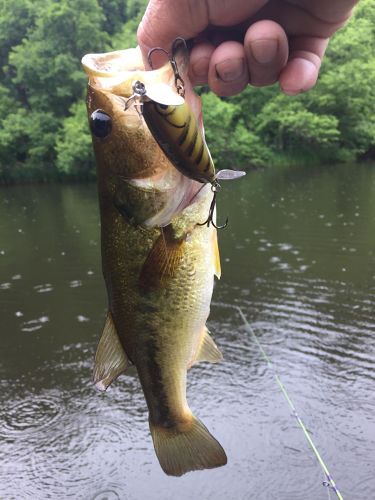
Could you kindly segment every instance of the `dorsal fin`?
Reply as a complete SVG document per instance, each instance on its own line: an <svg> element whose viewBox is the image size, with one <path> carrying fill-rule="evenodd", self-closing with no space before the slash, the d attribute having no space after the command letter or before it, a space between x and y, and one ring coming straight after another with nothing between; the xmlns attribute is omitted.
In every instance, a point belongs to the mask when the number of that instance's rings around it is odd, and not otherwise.
<svg viewBox="0 0 375 500"><path fill-rule="evenodd" d="M110 310L108 311L102 335L99 341L96 353L93 374L94 382L99 390L105 391L115 378L116 378L130 366L131 364L120 342L113 320Z"/></svg>
<svg viewBox="0 0 375 500"><path fill-rule="evenodd" d="M212 241L213 248L214 268L214 273L219 280L221 276L221 271L220 254L219 250L218 241L217 231L216 228L213 232L213 236Z"/></svg>

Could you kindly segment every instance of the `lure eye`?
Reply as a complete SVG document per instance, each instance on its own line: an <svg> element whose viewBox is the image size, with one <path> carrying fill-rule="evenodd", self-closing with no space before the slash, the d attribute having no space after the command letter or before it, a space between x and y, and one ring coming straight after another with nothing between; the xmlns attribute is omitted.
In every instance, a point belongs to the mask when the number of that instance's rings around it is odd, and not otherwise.
<svg viewBox="0 0 375 500"><path fill-rule="evenodd" d="M112 129L112 121L110 117L102 110L98 109L91 114L90 121L90 128L93 135L99 138L104 138L109 135Z"/></svg>

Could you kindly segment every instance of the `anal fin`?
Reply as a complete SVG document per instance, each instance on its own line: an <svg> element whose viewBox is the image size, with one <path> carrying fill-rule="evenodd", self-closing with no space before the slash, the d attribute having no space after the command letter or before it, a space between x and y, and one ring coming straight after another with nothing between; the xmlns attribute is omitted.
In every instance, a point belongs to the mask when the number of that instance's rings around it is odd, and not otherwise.
<svg viewBox="0 0 375 500"><path fill-rule="evenodd" d="M194 357L190 366L194 364L199 362L204 361L215 363L222 361L223 357L221 352L210 335L207 327L204 327L202 336Z"/></svg>
<svg viewBox="0 0 375 500"><path fill-rule="evenodd" d="M102 335L99 341L95 357L93 376L94 382L97 388L102 391L105 391L112 382L115 379L131 365L131 363L126 354L120 342L113 320L110 310L108 311Z"/></svg>

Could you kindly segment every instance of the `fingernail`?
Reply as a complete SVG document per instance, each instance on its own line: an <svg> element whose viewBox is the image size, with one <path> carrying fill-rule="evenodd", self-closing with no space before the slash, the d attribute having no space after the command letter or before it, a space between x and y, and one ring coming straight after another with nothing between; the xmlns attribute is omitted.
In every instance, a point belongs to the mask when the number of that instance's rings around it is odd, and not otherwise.
<svg viewBox="0 0 375 500"><path fill-rule="evenodd" d="M284 93L285 94L289 96L295 96L301 93L302 91L302 89L288 89L284 88L282 89Z"/></svg>
<svg viewBox="0 0 375 500"><path fill-rule="evenodd" d="M289 75L287 79L283 79L282 91L289 96L294 96L308 90L313 87L316 82L317 76L317 67L310 61L300 58L295 58L290 60L287 69L289 69Z"/></svg>
<svg viewBox="0 0 375 500"><path fill-rule="evenodd" d="M252 54L255 60L260 64L268 64L272 62L276 57L278 49L278 41L274 39L260 39L253 41L250 45Z"/></svg>
<svg viewBox="0 0 375 500"><path fill-rule="evenodd" d="M242 58L236 58L232 59L227 59L215 65L215 69L218 77L223 81L228 83L239 79L243 76L245 68L244 59Z"/></svg>
<svg viewBox="0 0 375 500"><path fill-rule="evenodd" d="M209 63L209 58L207 57L202 57L197 61L193 64L192 68L193 74L197 77L201 78L206 77L208 73Z"/></svg>

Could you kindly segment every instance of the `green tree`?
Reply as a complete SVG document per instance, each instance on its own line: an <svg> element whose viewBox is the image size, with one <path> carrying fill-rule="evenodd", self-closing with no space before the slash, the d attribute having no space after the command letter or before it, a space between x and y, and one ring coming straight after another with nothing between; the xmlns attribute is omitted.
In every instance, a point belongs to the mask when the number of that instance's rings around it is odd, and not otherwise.
<svg viewBox="0 0 375 500"><path fill-rule="evenodd" d="M8 58L9 53L13 47L21 43L22 39L26 36L27 32L34 23L36 14L33 4L30 0L19 0L15 1L3 0L1 4L0 25L0 70L2 73L2 78L5 77L4 69L7 68Z"/></svg>
<svg viewBox="0 0 375 500"><path fill-rule="evenodd" d="M272 164L294 161L307 163L316 162L354 160L375 149L375 57L375 3L371 0L363 0L358 6L352 19L347 26L335 35L328 48L317 86L311 91L296 97L287 97L280 93L277 85L265 89L248 88L238 96L230 101L240 106L242 120L248 130L253 132L273 153Z"/></svg>
<svg viewBox="0 0 375 500"><path fill-rule="evenodd" d="M123 24L127 19L127 0L97 0L102 10L105 17L105 20L103 24L103 28L110 36L121 30Z"/></svg>
<svg viewBox="0 0 375 500"><path fill-rule="evenodd" d="M100 8L95 0L64 0L60 2L41 2L38 6L38 16L34 28L22 42L13 48L9 56L9 63L16 75L11 79L15 86L25 89L28 105L39 110L53 110L56 114L64 116L70 106L82 93L85 81L85 77L80 66L80 59L86 52L95 51L104 51L109 41L109 36L101 29L105 19Z"/></svg>
<svg viewBox="0 0 375 500"><path fill-rule="evenodd" d="M214 160L218 168L236 166L240 167L253 165L260 166L267 164L270 158L270 151L261 142L259 138L251 131L247 129L242 118L242 114L240 106L231 102L225 101L211 93L205 93L202 95L203 109L203 114L207 140Z"/></svg>
<svg viewBox="0 0 375 500"><path fill-rule="evenodd" d="M363 0L358 6L354 18L345 29L337 33L329 49L319 84L319 94L315 96L314 104L318 112L328 113L337 117L340 134L340 149L344 150L347 156L352 159L362 155L375 146L375 50L375 4L370 0Z"/></svg>
<svg viewBox="0 0 375 500"><path fill-rule="evenodd" d="M60 129L56 143L56 165L59 172L64 175L73 175L82 179L90 179L94 178L95 169L93 168L94 164L94 160L91 137L88 128L87 112L84 99L71 105L70 114L64 121L62 129Z"/></svg>
<svg viewBox="0 0 375 500"><path fill-rule="evenodd" d="M101 8L96 0L64 0L59 2L51 0L39 0L32 4L24 0L5 0L6 9L1 14L0 26L4 26L11 42L2 50L4 82L0 90L0 107L2 111L0 133L0 176L15 178L19 176L24 178L37 177L48 178L58 172L56 165L56 142L60 130L72 104L78 100L83 100L86 80L81 68L80 59L86 52L103 51L109 46L109 36L102 28L106 19ZM2 17L12 11L14 6L14 13L7 20ZM17 18L23 14L27 24Z"/></svg>
<svg viewBox="0 0 375 500"><path fill-rule="evenodd" d="M137 44L136 32L144 11L149 0L128 0L126 3L126 21L118 32L111 38L111 45L113 50L119 50L131 47L135 47Z"/></svg>

